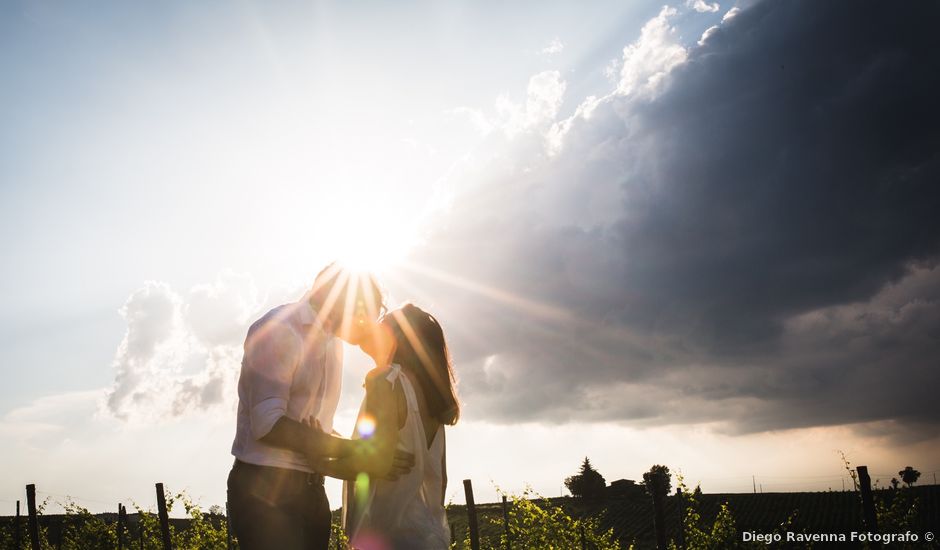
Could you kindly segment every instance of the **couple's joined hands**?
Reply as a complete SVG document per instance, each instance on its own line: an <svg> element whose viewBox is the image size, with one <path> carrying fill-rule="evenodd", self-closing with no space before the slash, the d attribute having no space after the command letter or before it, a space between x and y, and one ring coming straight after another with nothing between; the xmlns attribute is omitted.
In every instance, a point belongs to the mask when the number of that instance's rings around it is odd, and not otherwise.
<svg viewBox="0 0 940 550"><path fill-rule="evenodd" d="M350 461L357 471L364 471L368 470L367 466L370 456L374 452L368 441L344 439L348 443L347 452L341 459ZM382 478L389 481L394 481L407 474L411 471L415 463L415 454L396 449L393 456L390 469ZM330 471L329 465L333 460L320 456L307 458L314 469L319 472ZM322 433L326 433L319 421L311 417L302 422L307 426ZM340 435L335 433L331 435Z"/></svg>

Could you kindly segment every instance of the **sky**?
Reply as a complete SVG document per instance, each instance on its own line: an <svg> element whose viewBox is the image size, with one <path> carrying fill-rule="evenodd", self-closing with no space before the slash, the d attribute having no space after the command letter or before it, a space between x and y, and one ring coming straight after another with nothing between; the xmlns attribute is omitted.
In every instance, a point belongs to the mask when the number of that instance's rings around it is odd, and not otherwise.
<svg viewBox="0 0 940 550"><path fill-rule="evenodd" d="M652 464L664 464L707 492L840 490L847 478L840 452L885 483L907 464L919 469L928 483L940 469L940 416L934 402L940 353L940 190L940 115L934 3L691 1L664 5L660 2L204 2L126 3L6 2L0 8L0 248L5 266L0 272L0 439L0 510L12 511L27 482L55 502L70 496L93 511L113 510L118 501L153 508L153 482L187 492L205 507L224 503L242 342L248 325L272 306L298 299L324 264L337 258L377 270L394 306L410 300L436 314L447 334L465 413L448 435L449 501L464 502L459 480L472 478L478 502L530 487L550 497L563 493L562 482L587 455L607 480L640 478ZM369 361L359 351L348 347L337 427L351 431ZM329 481L330 500L338 507L340 484Z"/></svg>

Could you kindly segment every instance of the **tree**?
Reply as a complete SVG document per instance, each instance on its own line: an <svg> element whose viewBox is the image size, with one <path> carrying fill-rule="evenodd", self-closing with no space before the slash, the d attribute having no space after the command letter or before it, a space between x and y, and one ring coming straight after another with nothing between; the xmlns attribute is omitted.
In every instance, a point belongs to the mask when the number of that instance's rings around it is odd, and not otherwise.
<svg viewBox="0 0 940 550"><path fill-rule="evenodd" d="M606 481L602 475L594 469L586 456L577 475L567 477L564 482L571 494L577 497L584 498L597 498L603 496L606 486Z"/></svg>
<svg viewBox="0 0 940 550"><path fill-rule="evenodd" d="M899 471L899 475L902 481L906 483L910 487L920 478L921 473L910 466L906 466L904 470Z"/></svg>
<svg viewBox="0 0 940 550"><path fill-rule="evenodd" d="M643 474L644 483L646 487L647 492L651 495L667 496L671 490L671 475L668 467L663 465L653 465L649 471Z"/></svg>
<svg viewBox="0 0 940 550"><path fill-rule="evenodd" d="M671 490L671 476L668 467L661 465L653 465L650 470L643 475L645 488L652 498L654 509L654 525L657 543L656 546L658 550L663 550L667 549L666 542L665 511L665 499Z"/></svg>

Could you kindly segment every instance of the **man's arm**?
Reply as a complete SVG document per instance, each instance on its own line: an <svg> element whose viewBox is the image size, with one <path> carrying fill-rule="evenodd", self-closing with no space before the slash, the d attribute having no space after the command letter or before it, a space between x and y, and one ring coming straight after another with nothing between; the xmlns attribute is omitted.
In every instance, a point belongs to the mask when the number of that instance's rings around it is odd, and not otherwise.
<svg viewBox="0 0 940 550"><path fill-rule="evenodd" d="M341 457L349 455L355 447L351 441L325 434L286 416L287 408L293 377L298 367L303 342L290 327L280 324L276 318L250 332L245 344L245 368L242 375L247 377L248 401L251 435L257 440L270 445L296 451L313 460L329 457Z"/></svg>
<svg viewBox="0 0 940 550"><path fill-rule="evenodd" d="M311 463L326 458L339 458L348 456L353 453L356 445L353 441L321 432L302 423L293 420L285 416L281 416L267 434L259 440L270 445L293 450L306 456Z"/></svg>

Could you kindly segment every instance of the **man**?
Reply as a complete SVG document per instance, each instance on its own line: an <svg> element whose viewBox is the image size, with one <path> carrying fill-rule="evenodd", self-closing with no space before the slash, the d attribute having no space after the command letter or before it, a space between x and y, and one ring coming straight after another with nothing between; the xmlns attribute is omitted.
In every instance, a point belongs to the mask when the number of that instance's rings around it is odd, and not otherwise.
<svg viewBox="0 0 940 550"><path fill-rule="evenodd" d="M364 339L384 308L382 294L373 276L356 274L332 264L319 273L311 290L299 301L274 308L251 326L245 341L244 354L238 385L237 429L232 449L235 461L228 479L228 493L231 522L242 550L271 549L328 549L332 516L321 476L311 465L324 458L356 457L367 453L362 443L330 435L341 387L342 340L356 346ZM398 454L391 476L408 471L414 456Z"/></svg>

